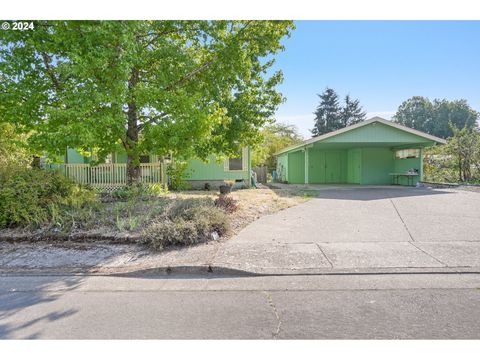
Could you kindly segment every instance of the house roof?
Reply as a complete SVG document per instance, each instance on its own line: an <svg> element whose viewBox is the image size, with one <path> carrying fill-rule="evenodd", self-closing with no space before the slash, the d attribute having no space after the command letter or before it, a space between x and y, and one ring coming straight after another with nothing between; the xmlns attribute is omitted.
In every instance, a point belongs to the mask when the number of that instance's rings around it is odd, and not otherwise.
<svg viewBox="0 0 480 360"><path fill-rule="evenodd" d="M380 117L374 117L365 121L334 131L306 140L303 143L290 146L279 151L273 155L279 155L286 152L317 142L323 141L324 140L352 130L357 129L376 122L404 131L440 144L445 144L446 140L408 127L387 120Z"/></svg>

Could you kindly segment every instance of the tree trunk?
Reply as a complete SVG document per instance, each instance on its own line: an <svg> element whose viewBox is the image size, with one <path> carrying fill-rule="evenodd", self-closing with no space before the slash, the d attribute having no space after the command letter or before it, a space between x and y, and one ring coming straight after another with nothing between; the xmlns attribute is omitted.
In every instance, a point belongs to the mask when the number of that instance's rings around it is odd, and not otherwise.
<svg viewBox="0 0 480 360"><path fill-rule="evenodd" d="M137 149L139 135L138 116L138 110L133 96L128 103L128 108L127 115L128 119L127 124L127 130L125 147L127 154L127 185L132 185L140 183L140 167L139 156ZM138 81L138 71L134 69L128 83L129 90L133 90Z"/></svg>

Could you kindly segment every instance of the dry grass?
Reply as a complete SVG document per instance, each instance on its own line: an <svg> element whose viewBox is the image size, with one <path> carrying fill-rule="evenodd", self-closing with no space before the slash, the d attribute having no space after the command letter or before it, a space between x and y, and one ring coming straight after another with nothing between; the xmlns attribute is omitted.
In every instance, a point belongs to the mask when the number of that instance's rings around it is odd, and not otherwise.
<svg viewBox="0 0 480 360"><path fill-rule="evenodd" d="M166 194L154 199L148 200L136 199L125 202L98 203L95 207L83 209L58 219L53 227L30 230L18 228L0 230L0 239L7 240L25 240L29 241L44 239L52 241L70 239L98 241L133 242L142 237L142 231L153 222L158 221L166 216L170 209L188 204L192 199L196 202L204 200L212 204L219 195L218 191L184 191ZM237 201L238 210L226 215L231 225L230 235L234 235L250 223L261 217L301 203L307 201L310 195L302 191L280 190L272 190L268 188L237 190L228 195Z"/></svg>
<svg viewBox="0 0 480 360"><path fill-rule="evenodd" d="M263 216L275 213L281 210L297 205L310 199L299 192L291 192L283 190L273 190L266 188L264 189L248 189L235 191L231 195L234 199L238 201L239 209L234 213L229 215L232 227L232 231L234 235L250 223Z"/></svg>

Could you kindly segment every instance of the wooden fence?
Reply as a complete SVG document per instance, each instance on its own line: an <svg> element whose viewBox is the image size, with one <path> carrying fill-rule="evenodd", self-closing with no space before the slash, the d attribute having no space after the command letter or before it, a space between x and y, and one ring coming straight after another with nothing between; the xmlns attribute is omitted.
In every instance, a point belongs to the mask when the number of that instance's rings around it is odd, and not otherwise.
<svg viewBox="0 0 480 360"><path fill-rule="evenodd" d="M261 166L259 167L253 167L252 169L256 174L256 179L258 183L266 184L267 182L267 166Z"/></svg>
<svg viewBox="0 0 480 360"><path fill-rule="evenodd" d="M80 184L87 184L95 188L103 190L112 190L120 188L126 185L127 181L127 171L126 164L112 163L114 164L102 164L95 166L91 166L88 164L67 164L50 166L50 168L58 168L68 177ZM142 163L140 166L140 182L147 184L164 183L165 178L163 169L161 163Z"/></svg>

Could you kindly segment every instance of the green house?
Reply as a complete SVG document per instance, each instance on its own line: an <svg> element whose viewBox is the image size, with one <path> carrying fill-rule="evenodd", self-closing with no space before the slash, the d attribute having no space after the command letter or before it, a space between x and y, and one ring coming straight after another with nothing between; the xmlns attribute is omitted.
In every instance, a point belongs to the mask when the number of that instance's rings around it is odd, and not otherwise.
<svg viewBox="0 0 480 360"><path fill-rule="evenodd" d="M366 121L307 140L300 144L286 148L276 153L277 159L277 179L282 182L297 184L344 184L385 185L389 184L414 185L423 179L423 148L438 144L444 144L445 140L386 120L379 117L375 117Z"/></svg>
<svg viewBox="0 0 480 360"><path fill-rule="evenodd" d="M125 152L121 149L108 155L105 162L94 166L90 165L92 159L73 148L67 148L64 154L57 163L46 165L51 168L58 168L75 181L79 183L92 185L94 187L105 189L112 189L120 187L126 184L126 169L127 157ZM210 155L206 161L195 159L188 159L184 179L195 189L208 187L214 189L227 182L232 183L237 187L251 186L250 174L251 170L251 156L249 147L244 147L238 157L226 158L220 156ZM168 164L175 160L168 156L144 155L140 157L140 180L144 183L168 183L167 168Z"/></svg>

